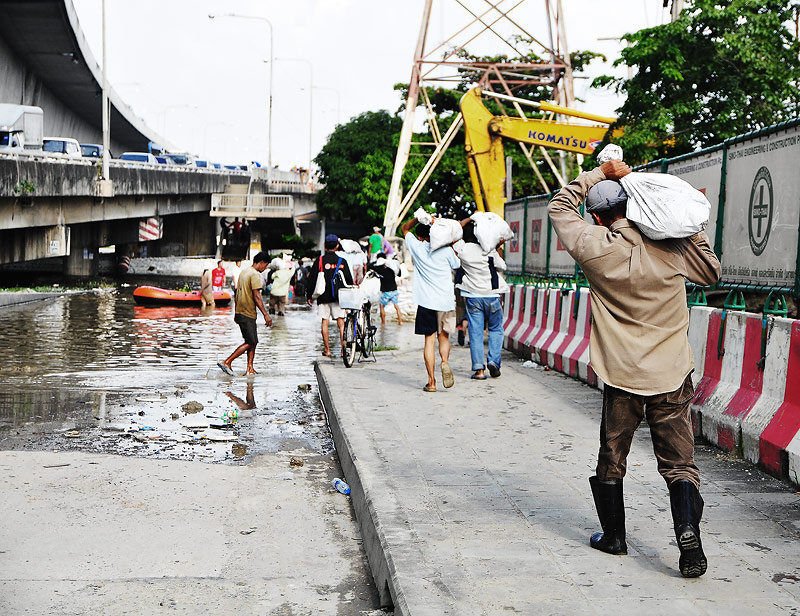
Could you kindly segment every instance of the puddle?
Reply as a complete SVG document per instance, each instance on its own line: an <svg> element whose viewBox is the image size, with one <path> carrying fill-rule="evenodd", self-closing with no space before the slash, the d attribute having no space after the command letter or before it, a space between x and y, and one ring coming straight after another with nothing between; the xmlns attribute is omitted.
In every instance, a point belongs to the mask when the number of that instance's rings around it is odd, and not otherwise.
<svg viewBox="0 0 800 616"><path fill-rule="evenodd" d="M319 317L305 305L290 306L285 317L274 317L274 326L267 329L259 318L255 377L225 376L215 365L242 341L230 307L211 310L170 307L148 308L134 305L131 288L66 297L7 310L0 325L0 349L5 360L0 366L0 449L74 449L163 458L197 459L238 464L255 454L303 448L325 454L333 449L317 391L312 361L320 357ZM244 356L233 362L237 376L245 370ZM380 336L380 344L392 344L391 333Z"/></svg>

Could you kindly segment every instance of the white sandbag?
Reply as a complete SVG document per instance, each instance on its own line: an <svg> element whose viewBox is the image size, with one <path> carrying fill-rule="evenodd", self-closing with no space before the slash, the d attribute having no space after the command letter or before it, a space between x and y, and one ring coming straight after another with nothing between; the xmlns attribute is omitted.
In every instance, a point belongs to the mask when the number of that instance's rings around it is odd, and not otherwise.
<svg viewBox="0 0 800 616"><path fill-rule="evenodd" d="M477 211L471 215L475 228L475 235L483 251L487 253L497 248L501 240L508 240L513 239L514 234L509 225L504 219L497 214L492 212L483 212Z"/></svg>
<svg viewBox="0 0 800 616"><path fill-rule="evenodd" d="M421 224L431 225L433 220L431 214L426 211L420 206L416 211L414 215L418 222L423 223Z"/></svg>
<svg viewBox="0 0 800 616"><path fill-rule="evenodd" d="M269 269L275 271L282 269L284 265L283 259L279 257L274 257L276 258L272 259L269 265Z"/></svg>
<svg viewBox="0 0 800 616"><path fill-rule="evenodd" d="M619 180L628 195L626 217L637 225L640 231L652 240L689 237L705 229L709 219L711 206L705 195L677 176L659 173L642 173L632 172Z"/></svg>
<svg viewBox="0 0 800 616"><path fill-rule="evenodd" d="M620 146L613 144L607 144L597 156L597 160L600 165L612 160L623 160L623 151Z"/></svg>
<svg viewBox="0 0 800 616"><path fill-rule="evenodd" d="M460 222L451 219L441 218L436 218L430 228L430 243L431 252L451 244L463 237L463 229Z"/></svg>
<svg viewBox="0 0 800 616"><path fill-rule="evenodd" d="M363 252L359 243L351 239L340 239L339 242L342 250L346 253L354 253Z"/></svg>
<svg viewBox="0 0 800 616"><path fill-rule="evenodd" d="M653 240L688 237L705 229L709 219L711 206L705 195L680 178L669 174L633 172L624 177L620 181L628 196L626 217L637 225L640 231L649 238ZM609 144L598 154L598 162L602 164L610 160L623 160L623 150L617 145Z"/></svg>

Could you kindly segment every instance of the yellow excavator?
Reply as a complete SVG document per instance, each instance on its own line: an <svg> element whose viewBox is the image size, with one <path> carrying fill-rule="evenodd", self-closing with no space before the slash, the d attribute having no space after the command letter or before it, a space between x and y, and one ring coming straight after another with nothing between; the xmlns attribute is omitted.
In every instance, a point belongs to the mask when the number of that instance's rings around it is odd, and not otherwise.
<svg viewBox="0 0 800 616"><path fill-rule="evenodd" d="M503 217L505 196L504 191L506 172L502 140L507 139L528 144L569 151L590 156L606 135L609 127L617 118L597 115L560 106L546 101L538 102L529 101L494 92L484 91L480 88L473 88L462 97L460 104L465 130L465 146L470 177L478 210L494 212ZM600 123L591 125L562 123L543 119L533 119L525 117L496 116L486 108L482 100L482 95L536 107L542 112L569 116ZM620 135L622 131L613 131L612 137Z"/></svg>
<svg viewBox="0 0 800 616"><path fill-rule="evenodd" d="M405 217L445 152L463 124L465 128L465 144L470 177L478 210L495 212L503 217L505 200L504 187L506 174L502 140L505 138L526 144L590 155L606 135L609 125L615 122L616 118L588 113L546 102L530 101L476 87L467 92L460 101L460 110L418 176L401 201L396 212L386 212L386 234L393 236L400 221ZM588 120L596 124L568 124L546 119L536 119L524 117L495 116L483 105L482 96L489 96L513 103L520 116L524 116L521 105L532 106L552 117L556 114ZM613 131L612 137L620 135L622 131ZM556 168L545 154L552 169ZM526 154L533 165L533 161L526 149Z"/></svg>

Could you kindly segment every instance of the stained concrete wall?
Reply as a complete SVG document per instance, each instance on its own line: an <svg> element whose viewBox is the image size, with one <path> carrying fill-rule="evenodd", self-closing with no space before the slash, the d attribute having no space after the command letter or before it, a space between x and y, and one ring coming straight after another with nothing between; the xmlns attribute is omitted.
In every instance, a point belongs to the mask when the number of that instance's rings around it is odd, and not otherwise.
<svg viewBox="0 0 800 616"><path fill-rule="evenodd" d="M93 127L69 110L41 81L8 46L4 41L0 38L0 103L20 104L37 106L43 108L44 135L76 138L80 143L102 143L102 132ZM117 143L112 137L111 151L120 153L129 149L128 144ZM65 62L71 61L65 57Z"/></svg>

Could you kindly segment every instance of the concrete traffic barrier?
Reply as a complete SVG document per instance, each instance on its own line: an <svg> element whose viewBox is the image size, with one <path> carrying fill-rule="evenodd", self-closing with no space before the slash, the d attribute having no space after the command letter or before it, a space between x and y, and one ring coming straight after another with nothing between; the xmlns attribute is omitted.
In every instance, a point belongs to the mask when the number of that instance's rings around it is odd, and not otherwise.
<svg viewBox="0 0 800 616"><path fill-rule="evenodd" d="M515 324L518 317L516 308L519 304L519 298L522 292L523 285L510 285L509 299L507 312L507 316L503 323L504 331L504 347L510 350L509 343L509 333Z"/></svg>
<svg viewBox="0 0 800 616"><path fill-rule="evenodd" d="M509 343L507 347L513 352L521 352L521 333L527 326L530 319L532 299L534 295L535 288L531 286L523 286L518 308L518 319L509 334Z"/></svg>
<svg viewBox="0 0 800 616"><path fill-rule="evenodd" d="M578 322L578 306L581 296L579 291L569 291L569 317L566 329L559 338L551 347L552 351L548 350L548 363L553 369L566 374L570 374L566 368L567 362L565 360L565 351L575 339Z"/></svg>
<svg viewBox="0 0 800 616"><path fill-rule="evenodd" d="M562 289L557 292L557 296L556 300L557 308L554 331L548 339L542 343L541 359L543 364L555 369L555 357L558 349L569 334L570 325L572 320L572 297L575 291Z"/></svg>
<svg viewBox="0 0 800 616"><path fill-rule="evenodd" d="M742 422L742 438L744 458L759 464L770 473L785 478L790 476L787 449L800 430L800 322L783 318L766 319L764 370L762 395Z"/></svg>
<svg viewBox="0 0 800 616"><path fill-rule="evenodd" d="M542 287L535 287L533 293L531 304L531 313L529 318L527 327L521 332L520 356L530 359L533 358L533 352L531 346L531 341L542 329L546 316L547 294L547 289Z"/></svg>
<svg viewBox="0 0 800 616"><path fill-rule="evenodd" d="M532 357L539 363L546 365L546 353L543 351L545 343L552 337L557 330L560 314L558 314L558 307L560 299L560 290L556 289L547 289L545 292L546 299L544 303L545 307L545 313L542 317L542 326L530 339L529 345Z"/></svg>
<svg viewBox="0 0 800 616"><path fill-rule="evenodd" d="M721 334L724 342L718 383L709 394L708 387L697 393L693 404L697 413L701 414L700 426L703 437L721 448L731 451L738 449L741 444L741 423L761 395L763 383L763 372L760 368L762 320L758 315L740 312L723 312L721 316ZM708 346L713 355L714 347Z"/></svg>

